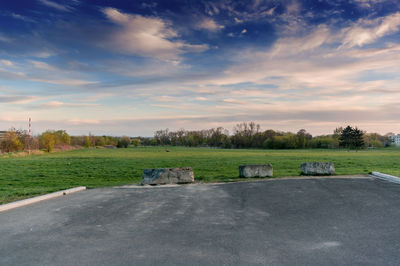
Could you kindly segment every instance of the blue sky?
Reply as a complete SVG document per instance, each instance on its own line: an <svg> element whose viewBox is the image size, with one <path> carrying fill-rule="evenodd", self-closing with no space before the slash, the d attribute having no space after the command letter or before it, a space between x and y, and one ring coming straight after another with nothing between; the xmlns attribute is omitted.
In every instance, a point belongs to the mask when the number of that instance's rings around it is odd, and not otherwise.
<svg viewBox="0 0 400 266"><path fill-rule="evenodd" d="M316 135L331 133L337 126L354 125L370 132L400 132L400 2L396 0L302 1L297 0L279 1L185 1L35 0L0 1L0 129L26 128L28 117L32 118L34 132L39 133L47 129L65 129L72 134L96 134L152 136L154 131L165 128L203 129L220 126L231 130L235 124L245 121L255 121L265 129L296 131L303 128Z"/></svg>

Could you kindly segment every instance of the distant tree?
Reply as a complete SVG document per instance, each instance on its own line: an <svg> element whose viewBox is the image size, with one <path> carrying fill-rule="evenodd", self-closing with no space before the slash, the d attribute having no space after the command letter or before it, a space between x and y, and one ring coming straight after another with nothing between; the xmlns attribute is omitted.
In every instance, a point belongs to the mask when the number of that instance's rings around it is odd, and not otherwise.
<svg viewBox="0 0 400 266"><path fill-rule="evenodd" d="M264 141L263 146L264 149L271 149L275 148L273 146L273 136L272 138L268 138Z"/></svg>
<svg viewBox="0 0 400 266"><path fill-rule="evenodd" d="M269 141L265 143L266 148L281 149L295 149L297 144L297 136L294 134L289 132L282 135L278 135L274 136L270 142Z"/></svg>
<svg viewBox="0 0 400 266"><path fill-rule="evenodd" d="M222 137L222 147L228 149L232 148L231 138L230 138L228 134L223 134Z"/></svg>
<svg viewBox="0 0 400 266"><path fill-rule="evenodd" d="M380 148L384 147L384 143L380 142L382 141L376 140L370 140L368 143L368 147L376 148Z"/></svg>
<svg viewBox="0 0 400 266"><path fill-rule="evenodd" d="M168 135L168 137L170 141L171 145L175 146L179 145L179 140L177 132L169 132Z"/></svg>
<svg viewBox="0 0 400 266"><path fill-rule="evenodd" d="M347 127L343 129L339 138L341 146L346 148L348 149L353 148L358 149L364 146L364 132L358 129L357 127L353 128L351 126L347 126Z"/></svg>
<svg viewBox="0 0 400 266"><path fill-rule="evenodd" d="M125 136L123 136L118 140L117 147L120 148L127 148L129 146L130 142L131 142L129 137Z"/></svg>
<svg viewBox="0 0 400 266"><path fill-rule="evenodd" d="M297 133L297 148L304 148L309 147L309 144L312 138L312 135L308 133L305 129L300 129Z"/></svg>
<svg viewBox="0 0 400 266"><path fill-rule="evenodd" d="M106 142L105 137L101 136L99 137L97 137L96 140L96 146L102 146L106 145Z"/></svg>
<svg viewBox="0 0 400 266"><path fill-rule="evenodd" d="M115 146L117 145L118 139L117 137L105 136L104 136L106 144L107 145L111 145Z"/></svg>
<svg viewBox="0 0 400 266"><path fill-rule="evenodd" d="M339 146L339 142L337 138L332 135L328 135L326 136L320 136L314 137L311 141L311 147L314 148L338 148Z"/></svg>
<svg viewBox="0 0 400 266"><path fill-rule="evenodd" d="M284 148L287 149L293 149L297 148L297 136L294 134L289 132L283 136L284 144Z"/></svg>
<svg viewBox="0 0 400 266"><path fill-rule="evenodd" d="M145 146L150 146L151 144L151 138L147 137L138 137L138 138L140 141L140 145Z"/></svg>
<svg viewBox="0 0 400 266"><path fill-rule="evenodd" d="M92 146L92 144L90 136L85 136L84 139L84 145L87 149L88 148Z"/></svg>
<svg viewBox="0 0 400 266"><path fill-rule="evenodd" d="M252 144L254 136L260 131L260 125L255 123L256 122L252 122L248 123L244 122L237 124L234 128L234 133L233 131L232 141L233 145L237 148L247 148L252 147Z"/></svg>
<svg viewBox="0 0 400 266"><path fill-rule="evenodd" d="M140 140L138 138L134 138L136 139L133 139L132 144L136 147L138 147L140 144Z"/></svg>
<svg viewBox="0 0 400 266"><path fill-rule="evenodd" d="M341 135L344 129L342 128L344 127L339 127L335 129L333 135L334 138L339 138Z"/></svg>
<svg viewBox="0 0 400 266"><path fill-rule="evenodd" d="M56 139L53 131L48 130L46 131L40 135L39 139L40 141L40 145L45 148L47 152L51 152L53 150L56 143Z"/></svg>
<svg viewBox="0 0 400 266"><path fill-rule="evenodd" d="M20 139L19 135L20 135L18 131L13 128L10 129L10 130L6 132L3 138L0 143L1 150L4 152L11 152L23 150L24 146L23 140Z"/></svg>
<svg viewBox="0 0 400 266"><path fill-rule="evenodd" d="M57 131L50 131L54 134L56 146L58 144L69 144L71 143L71 139L68 133L64 130L59 130Z"/></svg>
<svg viewBox="0 0 400 266"><path fill-rule="evenodd" d="M284 149L286 145L285 146L285 141L284 136L280 136L278 135L273 137L271 143L268 145L271 145L271 148L276 149Z"/></svg>
<svg viewBox="0 0 400 266"><path fill-rule="evenodd" d="M264 130L264 135L267 139L271 139L278 134L276 133L278 132L273 131L275 130L270 129L265 131Z"/></svg>
<svg viewBox="0 0 400 266"><path fill-rule="evenodd" d="M254 134L251 139L251 147L256 148L263 148L263 143L265 142L266 138L264 132L258 132Z"/></svg>
<svg viewBox="0 0 400 266"><path fill-rule="evenodd" d="M212 147L223 147L226 142L227 132L224 128L220 127L219 127L214 129L214 128L209 130L208 133L208 145Z"/></svg>
<svg viewBox="0 0 400 266"><path fill-rule="evenodd" d="M157 146L158 144L158 142L156 138L152 138L150 142L150 145L153 146Z"/></svg>
<svg viewBox="0 0 400 266"><path fill-rule="evenodd" d="M384 147L385 139L385 137L377 133L367 133L369 134L364 134L364 138L365 146L368 147L372 147L379 148Z"/></svg>
<svg viewBox="0 0 400 266"><path fill-rule="evenodd" d="M340 146L344 147L348 149L352 148L351 147L353 134L353 128L350 126L348 126L342 130L341 131L339 138L340 144Z"/></svg>
<svg viewBox="0 0 400 266"><path fill-rule="evenodd" d="M171 144L170 141L169 129L168 128L164 130L159 130L155 132L154 137L156 140L158 144L163 145L167 145Z"/></svg>
<svg viewBox="0 0 400 266"><path fill-rule="evenodd" d="M364 145L364 140L363 135L364 137L364 132L359 129L357 127L353 129L352 136L352 146L357 150L363 147Z"/></svg>
<svg viewBox="0 0 400 266"><path fill-rule="evenodd" d="M388 133L383 136L384 140L383 140L385 148L386 147L388 147L393 145L394 144L393 141L393 136L394 136L396 135L392 132L390 132Z"/></svg>
<svg viewBox="0 0 400 266"><path fill-rule="evenodd" d="M186 141L185 140L185 145L191 147L197 146L197 144L194 136L192 135L194 134L188 134L185 139Z"/></svg>
<svg viewBox="0 0 400 266"><path fill-rule="evenodd" d="M263 134L265 139L263 143L263 148L268 149L273 149L273 138L278 135L278 133L271 129L264 131Z"/></svg>

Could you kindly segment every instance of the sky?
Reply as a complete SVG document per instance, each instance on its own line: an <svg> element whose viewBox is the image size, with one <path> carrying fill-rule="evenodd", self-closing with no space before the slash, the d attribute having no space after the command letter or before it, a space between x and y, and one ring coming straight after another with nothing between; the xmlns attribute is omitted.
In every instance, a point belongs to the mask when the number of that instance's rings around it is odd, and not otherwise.
<svg viewBox="0 0 400 266"><path fill-rule="evenodd" d="M27 129L28 117L32 117L32 131L37 134L48 129L63 129L73 135L85 134L106 135L152 136L159 129L206 129L221 126L231 131L237 123L255 121L261 128L295 132L303 128L314 135L331 134L336 127L350 125L369 131L384 134L388 132L400 133L400 0L291 0L205 1L175 0L163 1L117 0L6 0L0 2L0 131L11 127Z"/></svg>

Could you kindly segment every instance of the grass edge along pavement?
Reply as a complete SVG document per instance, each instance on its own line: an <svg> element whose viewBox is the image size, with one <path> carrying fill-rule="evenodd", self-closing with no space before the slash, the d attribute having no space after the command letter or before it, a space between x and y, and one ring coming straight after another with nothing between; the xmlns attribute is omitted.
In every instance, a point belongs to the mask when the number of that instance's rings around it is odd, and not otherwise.
<svg viewBox="0 0 400 266"><path fill-rule="evenodd" d="M86 187L76 187L71 189L63 190L59 191L34 197L32 197L25 199L5 204L0 204L0 213L4 211L10 210L12 209L21 207L32 204L42 201L59 197L66 195L84 190L86 190Z"/></svg>
<svg viewBox="0 0 400 266"><path fill-rule="evenodd" d="M373 171L377 171L396 176L400 176L400 149L379 149L355 151L309 149L311 150L263 150L168 147L169 153L165 152L165 147L138 147L140 148L117 149L85 149L22 157L0 158L0 204L16 200L79 186L84 186L91 188L132 184L140 184L144 168L161 168L191 166L194 171L196 182L230 182L239 180L238 166L242 164L257 164L272 163L274 170L274 178L300 175L300 163L313 161L330 162L335 163L336 175L346 175L367 174Z"/></svg>

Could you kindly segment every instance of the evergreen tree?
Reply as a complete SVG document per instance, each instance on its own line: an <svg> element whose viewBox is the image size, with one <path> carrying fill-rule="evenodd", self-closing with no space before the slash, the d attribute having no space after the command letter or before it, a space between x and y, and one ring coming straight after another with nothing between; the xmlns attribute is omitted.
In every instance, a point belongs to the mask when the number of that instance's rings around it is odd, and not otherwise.
<svg viewBox="0 0 400 266"><path fill-rule="evenodd" d="M358 128L354 128L352 132L352 146L356 149L358 149L364 146L364 138L363 140L364 133L360 130Z"/></svg>
<svg viewBox="0 0 400 266"><path fill-rule="evenodd" d="M342 130L339 139L340 143L339 143L341 147L346 147L344 148L350 149L350 148L352 144L353 132L353 128L350 126L348 126Z"/></svg>
<svg viewBox="0 0 400 266"><path fill-rule="evenodd" d="M339 138L340 144L340 146L344 147L348 149L353 148L358 149L364 146L364 138L363 140L364 133L356 127L354 128L350 127L352 126L347 126L347 127L343 129Z"/></svg>

